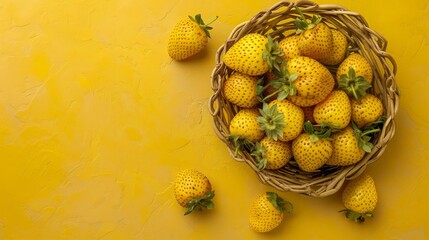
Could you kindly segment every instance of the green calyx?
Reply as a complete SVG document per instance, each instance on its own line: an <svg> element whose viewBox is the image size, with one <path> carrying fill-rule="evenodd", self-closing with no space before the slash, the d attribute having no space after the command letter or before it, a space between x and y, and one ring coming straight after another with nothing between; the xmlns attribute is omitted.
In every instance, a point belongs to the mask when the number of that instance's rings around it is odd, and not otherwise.
<svg viewBox="0 0 429 240"><path fill-rule="evenodd" d="M198 211L202 211L204 209L212 209L214 208L214 204L212 200L215 195L215 193L216 192L212 191L211 192L201 197L197 198L195 198L187 202L187 209L184 214L185 215L187 215L191 213L196 210Z"/></svg>
<svg viewBox="0 0 429 240"><path fill-rule="evenodd" d="M265 50L262 55L263 60L268 64L269 70L275 69L280 70L280 66L283 60L282 60L281 56L283 56L284 52L278 48L278 41L272 39L272 38L269 34L267 37L268 40L265 46Z"/></svg>
<svg viewBox="0 0 429 240"><path fill-rule="evenodd" d="M277 109L277 105L275 104L270 108L268 104L267 103L263 103L263 108L258 110L260 111L261 116L257 117L257 120L260 124L260 130L265 131L266 135L270 138L274 140L278 140L278 137L283 137L284 131L283 133L282 127L286 127L286 123L284 120L284 116L283 114L278 112Z"/></svg>
<svg viewBox="0 0 429 240"><path fill-rule="evenodd" d="M373 217L373 213L372 212L358 213L348 209L344 209L339 211L340 212L344 212L347 219L351 219L355 222L357 223L361 223L365 222L365 218L372 217Z"/></svg>
<svg viewBox="0 0 429 240"><path fill-rule="evenodd" d="M279 195L273 192L266 192L267 198L267 199L274 207L276 209L281 213L285 212L286 211L288 213L292 213L293 209L293 204L285 200L278 196Z"/></svg>
<svg viewBox="0 0 429 240"><path fill-rule="evenodd" d="M249 149L249 151L253 151L254 147L254 143L249 140L248 139L241 136L230 135L229 137L228 135L228 140L233 144L235 148L234 153L234 157L237 157L239 151L244 149L245 148Z"/></svg>
<svg viewBox="0 0 429 240"><path fill-rule="evenodd" d="M298 74L294 73L290 74L286 67L286 62L283 60L279 67L279 69L275 68L271 72L276 76L270 82L265 85L259 84L258 85L256 90L258 98L260 102L265 102L277 95L277 100L280 101L286 99L290 95L296 95L297 90L294 81L298 78ZM263 96L265 90L270 86L277 90L267 96Z"/></svg>
<svg viewBox="0 0 429 240"><path fill-rule="evenodd" d="M312 20L308 20L303 13L297 6L296 9L300 17L297 17L294 22L297 27L296 34L300 34L302 32L306 30L313 29L322 19L322 17L318 15L313 15L311 19Z"/></svg>
<svg viewBox="0 0 429 240"><path fill-rule="evenodd" d="M203 29L207 36L207 37L211 38L210 33L209 31L213 29L211 26L208 26L219 18L218 17L217 15L213 20L206 24L203 20L200 13L194 16L196 17L188 16L192 21L196 23Z"/></svg>
<svg viewBox="0 0 429 240"><path fill-rule="evenodd" d="M320 139L333 140L330 137L332 133L337 131L340 129L337 127L327 123L323 123L319 125L313 125L310 121L306 121L303 127L305 132L309 134L310 135L310 139L312 142L316 142Z"/></svg>
<svg viewBox="0 0 429 240"><path fill-rule="evenodd" d="M265 168L267 164L266 154L266 150L265 147L261 146L262 145L258 142L255 143L255 148L253 152L251 154L256 160L256 165L258 168L259 169L265 169Z"/></svg>
<svg viewBox="0 0 429 240"><path fill-rule="evenodd" d="M345 74L341 75L339 80L338 83L338 88L345 91L349 96L353 97L357 100L358 100L363 96L366 94L367 89L372 87L371 83L366 82L364 78L361 76L356 76L356 74L354 68L350 67L347 75Z"/></svg>
<svg viewBox="0 0 429 240"><path fill-rule="evenodd" d="M358 142L358 147L363 149L365 152L369 153L371 152L373 147L374 147L373 143L370 142L374 134L381 131L382 125L383 125L385 121L385 117L383 116L378 120L374 122L367 124L366 126L361 129L358 128L356 123L352 120L352 126L354 134Z"/></svg>

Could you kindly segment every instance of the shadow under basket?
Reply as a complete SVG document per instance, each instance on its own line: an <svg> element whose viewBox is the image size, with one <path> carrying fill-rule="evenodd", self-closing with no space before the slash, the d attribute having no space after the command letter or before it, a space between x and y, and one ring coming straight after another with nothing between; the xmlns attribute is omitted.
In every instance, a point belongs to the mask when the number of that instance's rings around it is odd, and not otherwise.
<svg viewBox="0 0 429 240"><path fill-rule="evenodd" d="M213 118L214 129L218 137L225 143L233 158L238 161L243 161L252 168L263 183L282 191L288 191L315 197L324 197L336 193L342 186L345 181L356 177L363 172L368 164L378 159L383 153L388 143L394 135L395 131L394 117L397 113L399 101L399 92L395 80L397 66L392 56L386 53L387 43L386 39L370 28L363 16L358 13L350 11L342 6L332 4L326 5L319 5L310 1L301 1L295 2L281 1L265 11L261 11L248 21L242 23L234 28L226 41L217 51L215 61L215 67L212 73L211 81L213 93L209 101L209 108ZM381 131L375 135L372 142L374 146L371 152L366 154L357 164L341 167L322 167L321 171L311 173L300 170L293 158L284 168L276 170L257 169L255 161L248 151L239 151L238 156L234 157L234 145L228 141L230 121L240 109L225 99L223 92L224 81L234 72L221 61L224 55L232 45L245 35L249 33L258 33L271 36L275 39L279 39L295 33L296 28L294 21L299 15L295 7L299 7L305 16L320 15L325 24L342 32L347 38L351 47L356 49L372 65L374 77L370 92L380 98L383 104L386 120ZM330 71L335 72L336 68L332 67Z"/></svg>

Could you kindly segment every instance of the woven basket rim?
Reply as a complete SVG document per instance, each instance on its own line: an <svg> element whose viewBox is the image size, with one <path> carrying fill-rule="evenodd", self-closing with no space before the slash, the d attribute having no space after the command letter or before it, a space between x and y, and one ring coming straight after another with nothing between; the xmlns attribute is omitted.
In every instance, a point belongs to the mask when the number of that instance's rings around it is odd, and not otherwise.
<svg viewBox="0 0 429 240"><path fill-rule="evenodd" d="M387 51L387 41L382 35L370 28L364 17L358 13L351 11L340 5L332 4L318 4L311 1L304 0L296 2L280 1L267 10L257 13L249 20L237 25L231 32L223 45L217 50L215 58L215 66L211 75L211 85L213 92L209 100L209 110L213 118L213 127L217 135L227 146L233 158L238 161L243 161L255 171L261 182L282 191L288 191L315 197L323 197L331 195L337 192L346 180L352 179L358 176L366 169L367 165L380 158L386 148L387 144L395 134L395 125L394 118L398 110L399 102L399 92L395 79L397 68L395 60ZM285 37L284 33L292 29L293 20L299 15L294 8L298 6L305 15L319 14L329 26L337 29L346 35L349 42L355 47L359 48L359 52L373 65L374 79L373 85L374 93L381 97L387 118L382 130L376 137L373 150L357 163L353 165L329 169L324 172L304 173L295 167L283 168L279 170L261 170L257 168L251 155L245 151L240 151L236 158L232 153L233 146L227 139L229 130L228 125L231 118L239 109L225 100L222 91L224 81L232 72L222 61L222 57L231 46L246 34L254 32L264 34L268 33L275 38Z"/></svg>

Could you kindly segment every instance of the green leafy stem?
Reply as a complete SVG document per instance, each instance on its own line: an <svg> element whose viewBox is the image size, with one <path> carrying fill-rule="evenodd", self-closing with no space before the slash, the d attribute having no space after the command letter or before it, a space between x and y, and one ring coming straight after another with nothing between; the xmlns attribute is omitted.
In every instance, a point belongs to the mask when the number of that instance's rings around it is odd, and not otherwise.
<svg viewBox="0 0 429 240"><path fill-rule="evenodd" d="M284 114L277 111L277 106L275 103L271 108L267 103L263 103L263 107L259 111L261 115L256 119L260 124L260 130L265 131L266 135L270 138L276 140L280 137L280 138L283 137L284 133L282 128L286 126L287 123L284 120Z"/></svg>
<svg viewBox="0 0 429 240"><path fill-rule="evenodd" d="M365 218L372 217L373 217L373 213L372 212L358 213L354 211L347 209L344 209L339 211L340 212L344 212L347 219L350 219L357 223L361 223L365 222Z"/></svg>
<svg viewBox="0 0 429 240"><path fill-rule="evenodd" d="M283 60L282 60L281 56L283 56L284 52L280 49L278 47L278 41L274 40L273 39L269 34L267 37L268 40L265 46L265 50L262 55L263 60L268 64L269 68L269 70L275 69L280 70L280 66Z"/></svg>
<svg viewBox="0 0 429 240"><path fill-rule="evenodd" d="M187 205L187 209L184 214L185 215L187 215L191 213L196 210L198 211L202 211L204 209L213 209L215 205L214 204L212 200L214 197L216 192L212 191L207 194L201 197L192 199L191 200L187 202L186 207Z"/></svg>
<svg viewBox="0 0 429 240"><path fill-rule="evenodd" d="M286 211L288 213L292 213L293 209L293 204L285 200L279 196L274 192L266 192L267 196L267 199L274 207L276 209L281 213L285 212Z"/></svg>
<svg viewBox="0 0 429 240"><path fill-rule="evenodd" d="M260 102L266 102L273 98L273 97L277 95L277 100L280 101L287 98L290 95L296 95L297 91L294 81L298 78L298 73L290 73L286 68L286 61L282 61L281 65L277 68L273 69L272 72L275 77L271 81L264 85L264 80L262 77L258 82L256 92ZM277 89L272 93L264 97L264 92L270 87Z"/></svg>
<svg viewBox="0 0 429 240"><path fill-rule="evenodd" d="M372 85L365 80L363 76L356 76L356 72L355 72L354 68L350 67L348 73L349 74L344 74L340 76L340 78L338 82L338 88L345 91L348 95L353 97L357 100L359 100L362 96L366 95L366 91L367 89L372 87Z"/></svg>
<svg viewBox="0 0 429 240"><path fill-rule="evenodd" d="M300 16L301 17L297 17L294 22L297 27L296 34L299 34L304 31L307 30L314 28L322 19L322 17L318 15L313 15L310 21L307 19L303 13L300 8L296 7L296 10Z"/></svg>
<svg viewBox="0 0 429 240"><path fill-rule="evenodd" d="M203 29L206 34L208 38L211 38L210 33L209 31L213 29L211 26L208 26L218 19L218 16L216 16L213 20L206 24L203 20L200 13L194 16L196 17L188 16L192 21L196 23Z"/></svg>
<svg viewBox="0 0 429 240"><path fill-rule="evenodd" d="M256 167L259 169L265 169L265 168L267 164L266 154L266 150L265 147L260 144L260 142L256 142L254 151L252 151L251 155L255 158L256 162Z"/></svg>
<svg viewBox="0 0 429 240"><path fill-rule="evenodd" d="M310 121L306 121L303 127L305 132L309 134L310 135L310 139L312 142L316 142L320 139L333 140L330 137L333 132L335 132L339 131L339 127L326 123L322 123L319 125L313 125Z"/></svg>
<svg viewBox="0 0 429 240"><path fill-rule="evenodd" d="M381 127L382 127L387 117L383 116L381 118L376 121L373 122L368 124L360 130L357 125L354 121L352 121L352 125L355 137L357 138L358 142L358 146L362 148L365 152L369 153L371 152L374 145L370 142L373 135L374 134L381 131Z"/></svg>
<svg viewBox="0 0 429 240"><path fill-rule="evenodd" d="M237 157L239 151L245 149L246 147L249 151L253 151L255 147L254 143L244 137L235 135L230 135L229 137L228 135L228 140L232 143L235 149L234 150L234 157Z"/></svg>

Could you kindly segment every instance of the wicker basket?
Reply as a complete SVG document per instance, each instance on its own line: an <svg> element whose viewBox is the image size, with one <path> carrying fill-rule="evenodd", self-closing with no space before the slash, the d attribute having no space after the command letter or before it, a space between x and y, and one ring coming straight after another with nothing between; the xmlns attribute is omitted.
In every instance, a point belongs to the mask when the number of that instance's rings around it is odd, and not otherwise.
<svg viewBox="0 0 429 240"><path fill-rule="evenodd" d="M295 2L281 1L266 11L261 11L250 20L243 23L234 28L224 45L219 48L216 55L215 66L211 77L213 93L209 101L209 108L213 117L214 129L219 138L226 144L230 152L234 152L234 146L227 140L229 133L229 123L239 109L224 98L222 89L225 81L232 73L231 69L227 68L222 61L222 57L233 44L246 34L254 32L264 34L270 34L273 38L278 39L294 33L296 28L294 21L299 15L294 7L299 7L305 15L319 14L329 26L337 29L347 36L350 44L360 52L373 65L374 75L372 93L378 96L382 101L387 119L382 130L375 136L373 141L374 147L371 153L367 153L362 160L351 166L326 168L322 171L311 173L305 172L299 169L296 163L292 160L284 167L278 170L259 170L256 166L256 162L248 152L240 151L237 157L231 156L238 161L244 161L252 168L263 183L271 186L281 191L289 191L316 197L323 197L331 195L338 191L346 180L356 177L364 171L367 165L380 157L384 151L389 140L393 137L395 130L394 117L398 109L399 94L395 80L397 66L392 56L386 53L387 41L379 34L370 28L365 20L360 14L350 11L339 5L319 5L310 1L301 1Z"/></svg>

